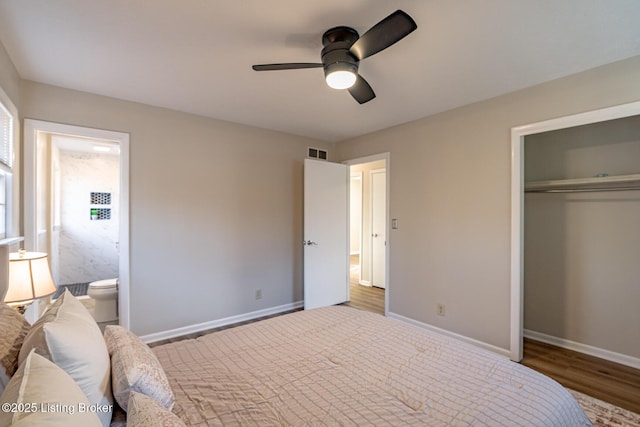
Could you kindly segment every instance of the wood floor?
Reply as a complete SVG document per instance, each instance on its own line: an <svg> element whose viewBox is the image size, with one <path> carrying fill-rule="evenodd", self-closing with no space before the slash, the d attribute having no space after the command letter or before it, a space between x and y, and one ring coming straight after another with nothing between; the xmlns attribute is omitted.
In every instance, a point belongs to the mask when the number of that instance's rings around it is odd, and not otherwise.
<svg viewBox="0 0 640 427"><path fill-rule="evenodd" d="M525 338L524 345L524 357L521 363L556 380L564 386L612 404L640 414L640 370L632 368L580 353L531 340ZM352 265L350 285L351 301L345 304L357 308L378 313L384 315L385 293L384 289L364 286L358 284L358 271L354 266L357 262L357 257L352 257Z"/></svg>
<svg viewBox="0 0 640 427"><path fill-rule="evenodd" d="M368 286L359 285L359 273L358 256L356 255L351 257L350 282L350 301L344 304L345 305L384 315L385 311L385 289Z"/></svg>
<svg viewBox="0 0 640 427"><path fill-rule="evenodd" d="M525 339L524 344L524 357L521 363L554 379L564 386L640 414L640 370L584 354L531 340Z"/></svg>

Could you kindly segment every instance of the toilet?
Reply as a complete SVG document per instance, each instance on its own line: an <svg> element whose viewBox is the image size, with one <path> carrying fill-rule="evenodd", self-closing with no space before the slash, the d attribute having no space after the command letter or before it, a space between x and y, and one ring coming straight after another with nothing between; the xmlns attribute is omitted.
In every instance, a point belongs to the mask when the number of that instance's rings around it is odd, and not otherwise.
<svg viewBox="0 0 640 427"><path fill-rule="evenodd" d="M112 322L118 320L118 308L117 304L118 300L118 278L110 279L96 281L89 283L87 295L95 300L95 308L92 313L96 322Z"/></svg>

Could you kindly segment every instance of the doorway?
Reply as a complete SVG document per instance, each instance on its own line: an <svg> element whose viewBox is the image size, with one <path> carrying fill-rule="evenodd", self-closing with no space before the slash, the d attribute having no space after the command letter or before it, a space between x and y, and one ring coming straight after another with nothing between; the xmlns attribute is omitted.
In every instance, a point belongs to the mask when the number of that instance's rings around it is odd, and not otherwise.
<svg viewBox="0 0 640 427"><path fill-rule="evenodd" d="M119 323L127 328L129 323L129 272L128 169L129 134L25 119L24 172L24 201L25 249L49 253L52 274L57 285L68 287L74 294L83 294L91 281L117 278L119 283L118 290Z"/></svg>
<svg viewBox="0 0 640 427"><path fill-rule="evenodd" d="M119 145L107 140L82 138L50 133L41 133L40 137L49 154L41 158L40 151L36 163L49 162L51 180L49 210L51 214L47 247L38 249L48 252L53 278L59 289L52 298L60 296L66 287L76 296L87 296L89 282L117 278L118 274L119 189ZM37 245L45 243L38 240Z"/></svg>
<svg viewBox="0 0 640 427"><path fill-rule="evenodd" d="M350 166L351 185L350 190L350 283L350 305L363 309L386 315L388 304L388 221L389 153L381 154L344 162Z"/></svg>

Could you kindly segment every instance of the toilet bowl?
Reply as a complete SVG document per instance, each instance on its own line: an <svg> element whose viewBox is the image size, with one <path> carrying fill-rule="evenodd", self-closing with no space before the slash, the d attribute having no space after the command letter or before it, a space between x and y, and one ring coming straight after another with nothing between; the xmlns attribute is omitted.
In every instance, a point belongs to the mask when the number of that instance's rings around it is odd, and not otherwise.
<svg viewBox="0 0 640 427"><path fill-rule="evenodd" d="M96 322L110 322L118 320L118 308L117 304L118 300L118 279L107 279L93 282L89 284L87 295L95 300L95 307L92 314Z"/></svg>

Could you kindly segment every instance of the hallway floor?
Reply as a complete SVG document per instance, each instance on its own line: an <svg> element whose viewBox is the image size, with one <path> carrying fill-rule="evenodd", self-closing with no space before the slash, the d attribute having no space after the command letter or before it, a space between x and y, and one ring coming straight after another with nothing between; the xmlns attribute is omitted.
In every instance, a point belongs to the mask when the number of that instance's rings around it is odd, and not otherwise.
<svg viewBox="0 0 640 427"><path fill-rule="evenodd" d="M359 255L352 255L350 258L350 301L344 305L384 315L385 311L385 289L361 285L359 282L360 272L359 259Z"/></svg>

